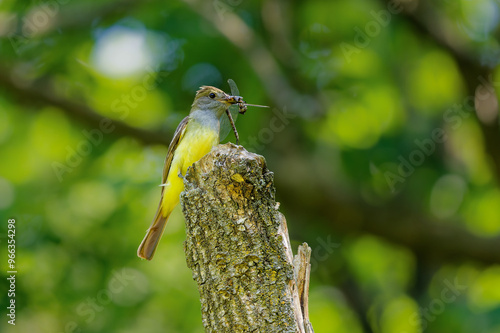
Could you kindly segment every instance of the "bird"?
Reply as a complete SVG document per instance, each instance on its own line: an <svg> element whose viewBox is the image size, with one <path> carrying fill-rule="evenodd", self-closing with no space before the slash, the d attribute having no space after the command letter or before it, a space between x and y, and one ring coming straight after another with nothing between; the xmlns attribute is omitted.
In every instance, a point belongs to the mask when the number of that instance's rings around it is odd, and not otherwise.
<svg viewBox="0 0 500 333"><path fill-rule="evenodd" d="M186 174L187 168L200 159L219 143L220 118L231 105L243 103L243 99L239 96L232 96L213 86L202 86L196 93L190 112L179 124L170 143L164 165L161 185L161 198L154 219L138 249L137 253L138 257L148 260L152 259L171 213L179 201L179 195L184 190L183 178Z"/></svg>

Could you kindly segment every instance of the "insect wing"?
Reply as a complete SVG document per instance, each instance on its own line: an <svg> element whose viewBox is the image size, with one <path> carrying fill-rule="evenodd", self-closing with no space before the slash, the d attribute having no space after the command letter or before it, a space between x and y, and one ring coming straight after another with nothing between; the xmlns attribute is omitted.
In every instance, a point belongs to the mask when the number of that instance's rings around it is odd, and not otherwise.
<svg viewBox="0 0 500 333"><path fill-rule="evenodd" d="M231 91L231 95L235 96L239 96L239 90L236 84L232 79L228 79L228 83L230 87Z"/></svg>
<svg viewBox="0 0 500 333"><path fill-rule="evenodd" d="M221 116L220 123L220 141L223 141L228 135L231 130L232 132L232 126L227 115L225 113ZM236 122L237 120L238 115L239 111L239 106L236 104L229 107L229 110L232 116L233 121ZM231 95L235 96L239 96L239 91L237 87L235 82L231 79L229 79L228 82L231 89Z"/></svg>
<svg viewBox="0 0 500 333"><path fill-rule="evenodd" d="M231 130L232 132L232 127L229 119L225 112L223 114L220 119L220 141L223 141L228 135ZM238 116L239 109L238 105L234 105L230 106L229 110L232 116L234 122L236 122L237 114Z"/></svg>

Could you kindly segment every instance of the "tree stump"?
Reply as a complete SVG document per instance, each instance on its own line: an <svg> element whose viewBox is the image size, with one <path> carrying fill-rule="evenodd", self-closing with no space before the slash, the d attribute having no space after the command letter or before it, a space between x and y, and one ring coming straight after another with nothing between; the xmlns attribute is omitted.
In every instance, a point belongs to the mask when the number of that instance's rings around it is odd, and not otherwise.
<svg viewBox="0 0 500 333"><path fill-rule="evenodd" d="M218 146L188 169L184 180L185 190L181 194L181 202L186 221L186 232L185 251L188 265L199 288L203 323L206 332L313 332L308 316L307 299L309 280L311 250L305 243L299 247L299 254L293 259L285 218L278 210L280 204L275 201L275 191L272 172L268 170L263 157L246 151L243 147L229 143Z"/></svg>

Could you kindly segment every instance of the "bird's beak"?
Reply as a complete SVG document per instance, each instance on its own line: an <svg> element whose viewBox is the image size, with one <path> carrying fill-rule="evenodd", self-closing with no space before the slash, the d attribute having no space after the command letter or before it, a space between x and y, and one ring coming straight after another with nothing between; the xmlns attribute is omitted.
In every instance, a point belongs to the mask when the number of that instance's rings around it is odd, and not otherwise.
<svg viewBox="0 0 500 333"><path fill-rule="evenodd" d="M235 96L225 95L223 99L223 101L224 101L230 104L244 103L243 98L240 96Z"/></svg>

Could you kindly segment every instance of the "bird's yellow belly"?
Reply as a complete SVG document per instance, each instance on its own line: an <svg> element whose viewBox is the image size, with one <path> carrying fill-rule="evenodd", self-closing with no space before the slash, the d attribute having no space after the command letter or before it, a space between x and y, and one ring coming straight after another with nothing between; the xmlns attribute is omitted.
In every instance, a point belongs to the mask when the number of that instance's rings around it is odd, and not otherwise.
<svg viewBox="0 0 500 333"><path fill-rule="evenodd" d="M209 129L202 128L196 124L187 129L185 134L175 151L174 156L165 185L165 191L163 199L163 203L164 207L172 207L164 210L164 214L168 214L179 201L179 195L184 188L183 181L179 176L179 171L183 176L186 174L187 168L207 154L214 146L218 144L219 138L219 133Z"/></svg>
<svg viewBox="0 0 500 333"><path fill-rule="evenodd" d="M197 126L193 126L185 135L176 150L175 157L182 157L179 164L182 175L186 175L187 168L207 154L214 146L218 144L218 132L215 132L209 129L203 129Z"/></svg>

